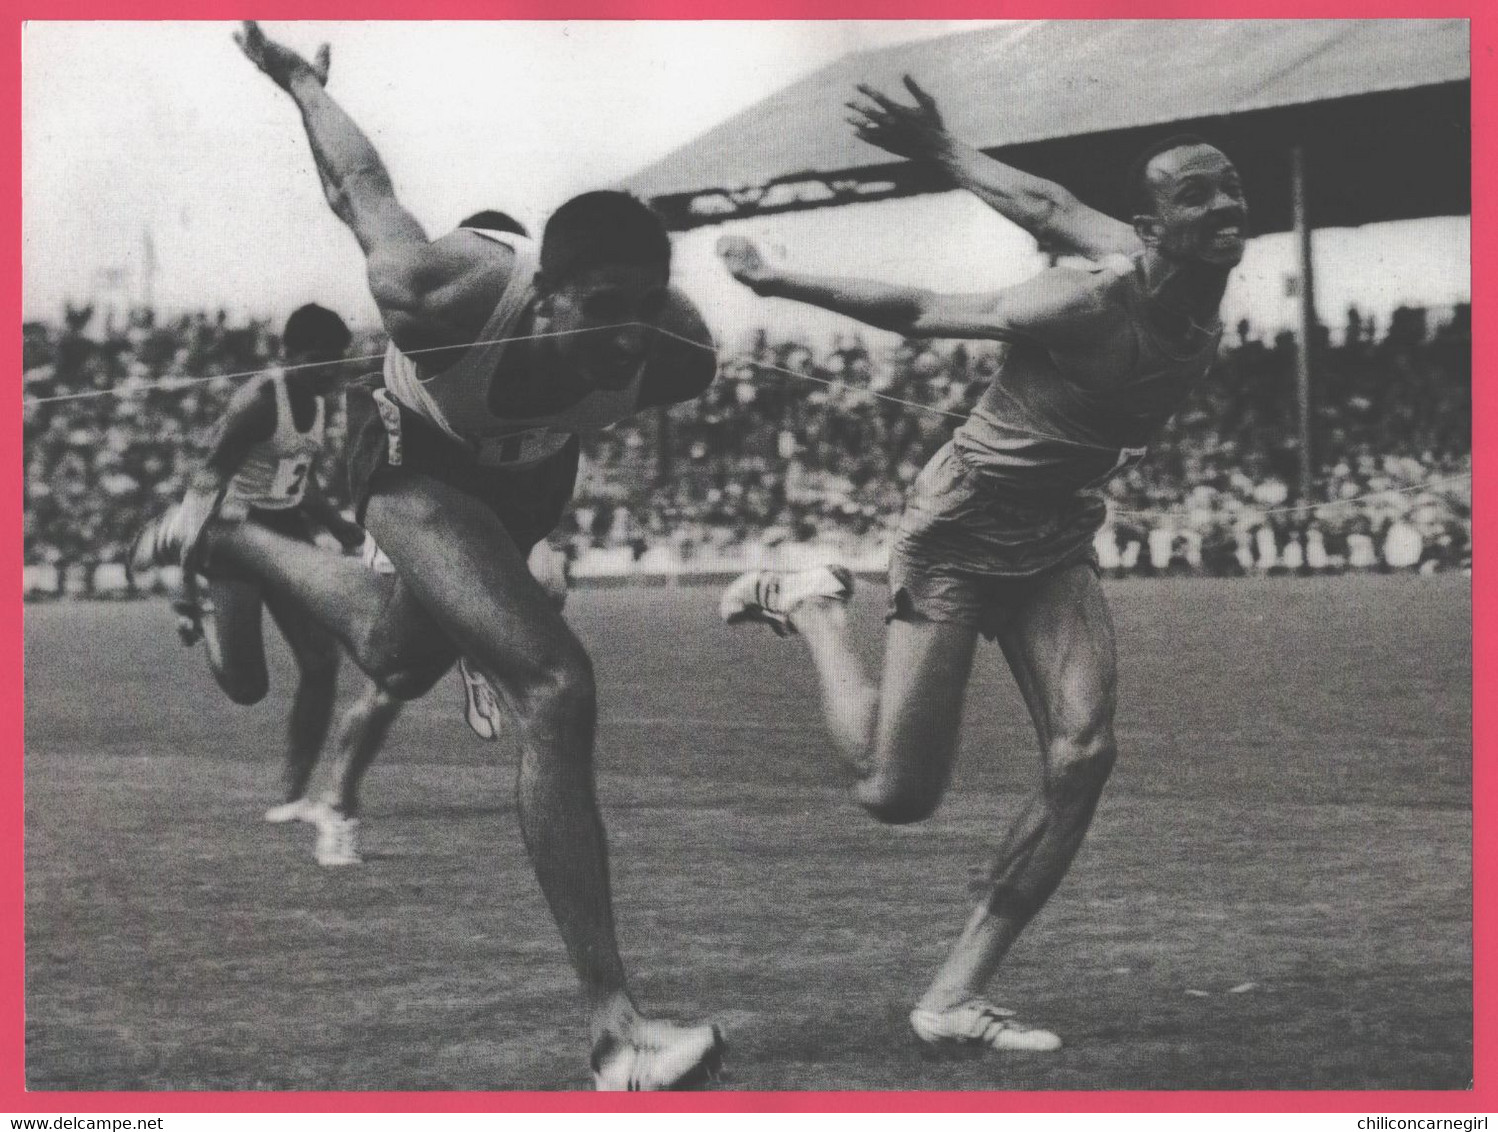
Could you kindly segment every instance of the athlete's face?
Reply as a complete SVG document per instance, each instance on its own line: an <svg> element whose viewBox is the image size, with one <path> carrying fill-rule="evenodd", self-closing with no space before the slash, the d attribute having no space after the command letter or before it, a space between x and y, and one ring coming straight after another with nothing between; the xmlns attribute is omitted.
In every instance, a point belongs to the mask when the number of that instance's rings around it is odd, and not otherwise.
<svg viewBox="0 0 1498 1132"><path fill-rule="evenodd" d="M616 264L591 267L567 278L548 295L549 331L560 335L556 340L558 354L597 389L617 389L628 385L645 359L651 340L649 328L660 320L667 299L668 276L664 268L632 264Z"/></svg>
<svg viewBox="0 0 1498 1132"><path fill-rule="evenodd" d="M1230 267L1239 263L1244 253L1248 215L1238 171L1222 152L1209 145L1182 146L1158 155L1149 164L1147 172L1155 203L1155 215L1144 219L1155 247L1167 258Z"/></svg>

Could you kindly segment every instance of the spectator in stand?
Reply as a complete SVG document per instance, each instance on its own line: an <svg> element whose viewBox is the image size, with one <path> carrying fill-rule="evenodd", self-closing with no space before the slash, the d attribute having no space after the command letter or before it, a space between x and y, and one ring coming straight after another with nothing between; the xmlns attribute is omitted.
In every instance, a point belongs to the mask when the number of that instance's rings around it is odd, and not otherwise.
<svg viewBox="0 0 1498 1132"><path fill-rule="evenodd" d="M845 335L825 345L780 341L763 332L723 363L722 377L699 402L673 407L666 415L664 468L655 420L630 421L586 446L577 505L594 512L624 508L643 525L650 545L687 548L696 556L762 538L771 527L875 555L914 472L941 444L992 375L1003 352L995 344L909 342L888 349ZM27 398L101 392L85 399L25 403L25 563L73 574L86 589L94 564L116 561L139 522L181 491L237 381L224 375L262 368L279 348L266 320L237 321L218 311L167 318L140 310L116 317L79 305L58 323L30 322L22 328ZM1320 352L1313 428L1314 499L1331 505L1291 515L1306 568L1369 569L1383 560L1385 528L1404 515L1420 538L1419 569L1461 569L1470 564L1470 373L1471 307L1460 305L1445 319L1417 310L1396 311L1383 334L1363 312L1349 310L1338 341ZM1114 506L1136 514L1114 529L1122 573L1149 569L1149 530L1164 523L1202 540L1202 572L1240 572L1266 527L1279 555L1291 539L1264 511L1295 505L1287 486L1297 478L1293 384L1293 338L1267 339L1244 320L1215 368L1167 430L1153 459L1109 486ZM791 397L800 380L769 365L838 383ZM590 550L595 539L587 523L571 525L575 554ZM329 426L330 457L337 460L343 435L337 414ZM875 391L942 411L924 412L876 398ZM1319 530L1328 565L1318 568L1313 532ZM354 346L357 356L376 352L367 340Z"/></svg>

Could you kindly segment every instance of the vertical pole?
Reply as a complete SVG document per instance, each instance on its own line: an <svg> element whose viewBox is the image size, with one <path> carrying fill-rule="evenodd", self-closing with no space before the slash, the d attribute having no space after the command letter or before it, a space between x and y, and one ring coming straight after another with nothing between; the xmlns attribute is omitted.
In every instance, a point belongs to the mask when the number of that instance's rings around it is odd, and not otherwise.
<svg viewBox="0 0 1498 1132"><path fill-rule="evenodd" d="M153 237L150 227L145 227L142 233L142 301L145 308L151 311L154 307L154 280L157 268L157 263Z"/></svg>
<svg viewBox="0 0 1498 1132"><path fill-rule="evenodd" d="M1310 226L1307 213L1307 191L1304 147L1297 145L1291 149L1291 182L1295 234L1299 257L1300 278L1297 347L1297 406L1299 421L1299 500L1309 503L1312 490L1311 432L1311 389L1313 370L1313 351L1317 335L1314 286L1314 268Z"/></svg>

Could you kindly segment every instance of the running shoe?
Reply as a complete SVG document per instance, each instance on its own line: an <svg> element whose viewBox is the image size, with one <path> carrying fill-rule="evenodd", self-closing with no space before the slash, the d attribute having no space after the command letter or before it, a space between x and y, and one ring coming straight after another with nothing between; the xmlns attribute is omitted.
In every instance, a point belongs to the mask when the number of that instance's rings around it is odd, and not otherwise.
<svg viewBox="0 0 1498 1132"><path fill-rule="evenodd" d="M465 694L465 715L469 726L480 738L489 741L497 741L501 720L498 697L488 678L464 657L460 657L457 665Z"/></svg>
<svg viewBox="0 0 1498 1132"><path fill-rule="evenodd" d="M358 819L346 816L326 802L321 802L314 809L312 819L317 824L317 838L315 846L315 857L318 863L325 867L333 867L357 865L363 862L357 848Z"/></svg>
<svg viewBox="0 0 1498 1132"><path fill-rule="evenodd" d="M173 599L170 604L173 611L177 618L177 632L183 647L190 647L198 643L204 635L203 620L212 610L211 604L205 599L198 596L195 587L192 595L185 594Z"/></svg>
<svg viewBox="0 0 1498 1132"><path fill-rule="evenodd" d="M767 624L781 638L797 631L789 618L796 606L809 598L822 598L844 603L850 600L854 589L853 574L844 566L834 565L789 572L769 570L750 571L740 576L726 588L720 601L720 616L728 624L756 621Z"/></svg>
<svg viewBox="0 0 1498 1132"><path fill-rule="evenodd" d="M170 565L179 566L185 575L198 566L197 559L204 530L217 509L217 498L201 492L189 490L180 502L172 505L161 515L149 521L142 527L132 544L126 563L127 578L133 586L136 576L144 571Z"/></svg>
<svg viewBox="0 0 1498 1132"><path fill-rule="evenodd" d="M270 808L263 814L263 820L269 823L278 824L300 821L311 822L316 821L317 803L310 799L303 797Z"/></svg>
<svg viewBox="0 0 1498 1132"><path fill-rule="evenodd" d="M381 575L393 575L397 572L392 562L376 542L372 536L366 532L364 541L360 550L361 562L369 569Z"/></svg>
<svg viewBox="0 0 1498 1132"><path fill-rule="evenodd" d="M705 1082L720 1073L726 1043L720 1030L714 1025L684 1026L670 1021L642 1019L636 1022L627 1038L607 1033L594 1047L591 1058L594 1086L598 1091L657 1091L688 1088Z"/></svg>
<svg viewBox="0 0 1498 1132"><path fill-rule="evenodd" d="M921 1040L932 1046L985 1046L996 1050L1046 1052L1059 1049L1063 1043L1057 1034L1014 1021L1014 1011L998 1007L983 999L974 999L939 1012L917 1008L910 1015L911 1025Z"/></svg>

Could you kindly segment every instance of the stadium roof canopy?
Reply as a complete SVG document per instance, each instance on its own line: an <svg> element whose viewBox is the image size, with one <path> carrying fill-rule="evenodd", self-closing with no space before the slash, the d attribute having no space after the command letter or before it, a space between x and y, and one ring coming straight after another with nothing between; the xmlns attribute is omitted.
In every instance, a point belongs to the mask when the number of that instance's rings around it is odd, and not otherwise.
<svg viewBox="0 0 1498 1132"><path fill-rule="evenodd" d="M1438 20L1057 21L1020 23L850 55L733 117L629 178L622 186L652 201L673 228L689 228L730 219L939 191L947 187L925 169L895 160L856 138L846 123L844 104L861 81L904 97L900 77L909 72L936 97L952 132L1003 160L1060 182L1094 206L1123 216L1120 180L1135 152L1161 134L1189 130L1204 134L1229 153L1242 170L1257 233L1290 229L1289 150L1299 144L1305 152L1309 224L1320 227L1470 212L1470 70L1468 21Z"/></svg>

